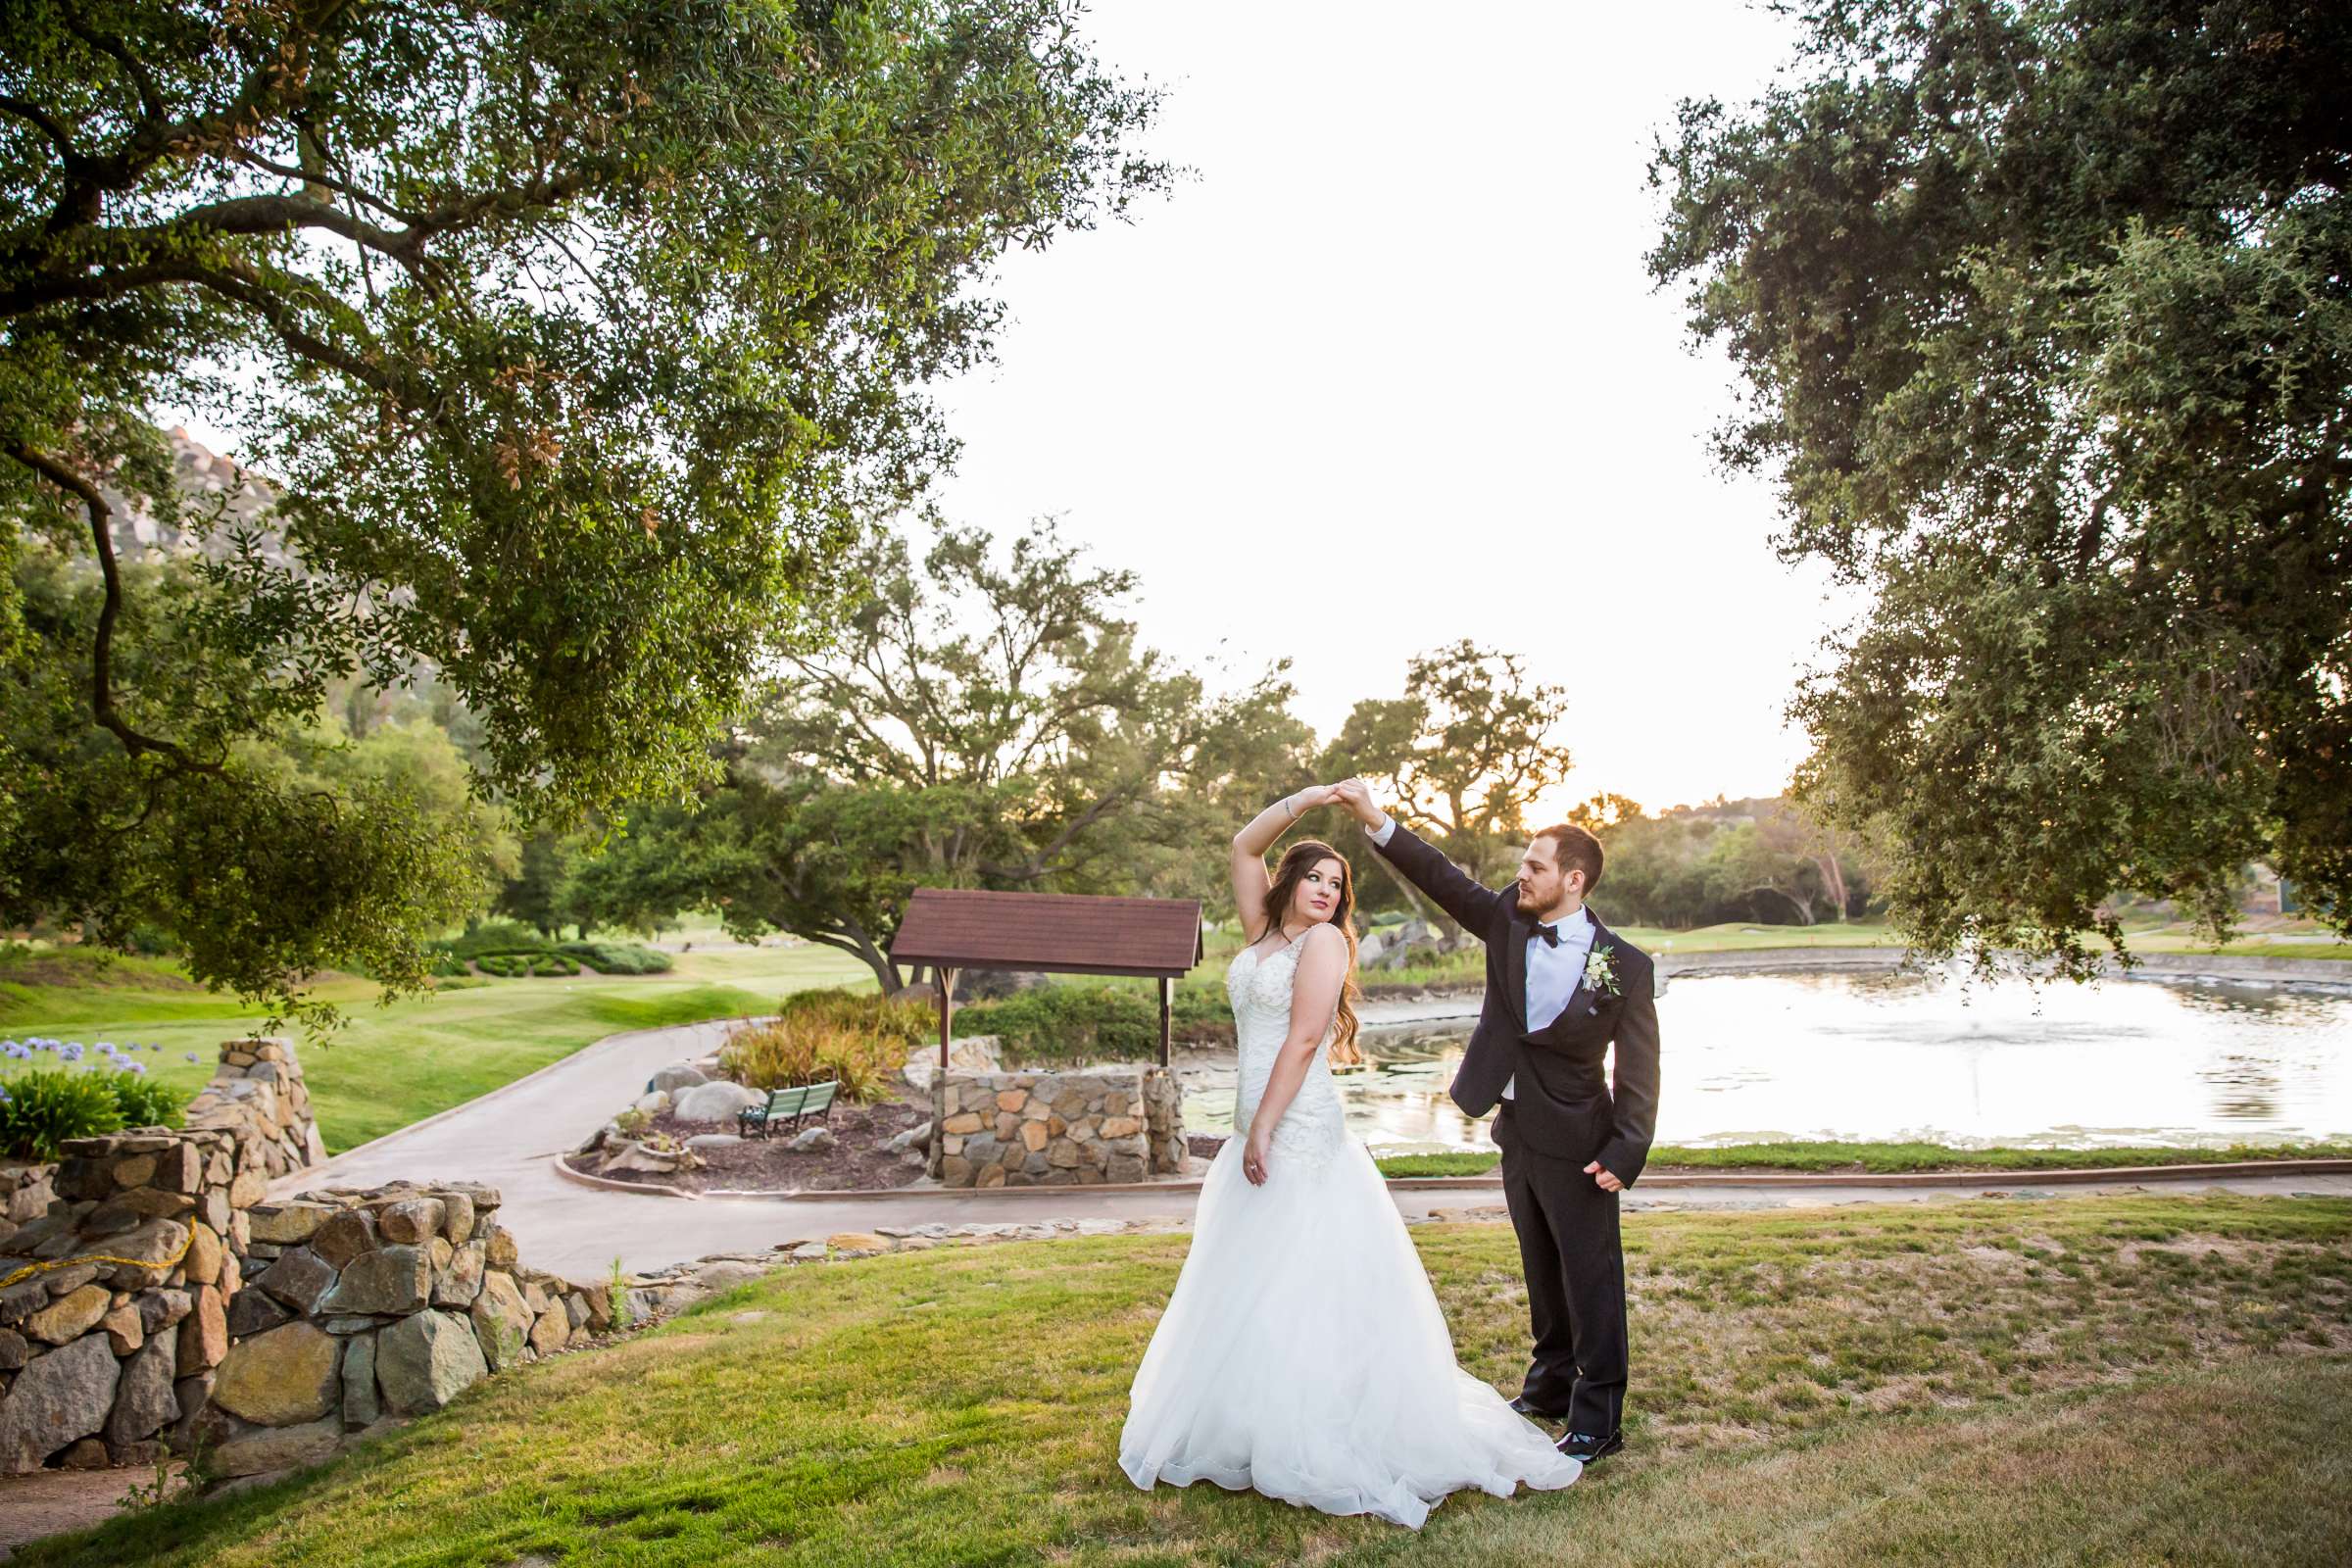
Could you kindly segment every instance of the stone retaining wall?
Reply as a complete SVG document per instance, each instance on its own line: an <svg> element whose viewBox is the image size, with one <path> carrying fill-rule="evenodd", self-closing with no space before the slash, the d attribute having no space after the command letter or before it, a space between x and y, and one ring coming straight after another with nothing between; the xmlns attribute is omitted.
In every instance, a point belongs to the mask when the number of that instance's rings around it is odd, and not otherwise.
<svg viewBox="0 0 2352 1568"><path fill-rule="evenodd" d="M323 1156L292 1042L269 1039L224 1042L217 1075L191 1104L183 1128L150 1127L68 1142L60 1165L21 1167L7 1182L12 1220L27 1194L47 1194L44 1209L0 1237L0 1280L33 1263L93 1258L37 1272L0 1292L0 1474L37 1468L51 1459L76 1467L154 1462L168 1429L207 1401L216 1370L230 1349L229 1313L243 1280L250 1212L273 1178Z"/></svg>
<svg viewBox="0 0 2352 1568"><path fill-rule="evenodd" d="M257 1205L248 1217L247 1285L228 1308L229 1344L206 1406L182 1424L181 1438L203 1441L216 1474L232 1477L263 1474L323 1459L379 1423L435 1409L483 1377L610 1326L612 1306L605 1287L575 1285L519 1263L514 1237L496 1222L499 1192L477 1184L453 1183L310 1191L286 1203Z"/></svg>
<svg viewBox="0 0 2352 1568"><path fill-rule="evenodd" d="M1179 1088L1172 1072L1155 1066L1093 1069L1060 1073L950 1073L933 1085L936 1135L931 1144L930 1172L948 1187L1072 1185L1138 1182L1159 1174L1182 1174L1184 1155Z"/></svg>

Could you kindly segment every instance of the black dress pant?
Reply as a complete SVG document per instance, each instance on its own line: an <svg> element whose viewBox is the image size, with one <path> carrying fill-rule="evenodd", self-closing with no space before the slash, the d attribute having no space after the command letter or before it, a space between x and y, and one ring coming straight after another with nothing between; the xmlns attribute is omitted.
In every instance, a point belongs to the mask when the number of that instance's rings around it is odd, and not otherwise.
<svg viewBox="0 0 2352 1568"><path fill-rule="evenodd" d="M1565 1157L1529 1149L1519 1136L1506 1099L1494 1121L1509 1215L1517 1235L1529 1296L1534 1351L1521 1396L1547 1411L1565 1411L1569 1431L1604 1436L1618 1431L1628 1375L1628 1343L1618 1195L1601 1190L1582 1166L1594 1156Z"/></svg>

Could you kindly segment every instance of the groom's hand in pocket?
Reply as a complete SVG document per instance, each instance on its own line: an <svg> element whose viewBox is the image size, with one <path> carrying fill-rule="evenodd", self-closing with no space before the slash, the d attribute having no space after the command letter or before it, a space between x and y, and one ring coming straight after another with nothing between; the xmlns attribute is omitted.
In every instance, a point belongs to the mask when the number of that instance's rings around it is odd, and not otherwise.
<svg viewBox="0 0 2352 1568"><path fill-rule="evenodd" d="M1603 1191L1615 1193L1623 1191L1623 1183L1596 1160L1588 1164L1585 1168L1586 1173L1593 1175L1597 1186Z"/></svg>

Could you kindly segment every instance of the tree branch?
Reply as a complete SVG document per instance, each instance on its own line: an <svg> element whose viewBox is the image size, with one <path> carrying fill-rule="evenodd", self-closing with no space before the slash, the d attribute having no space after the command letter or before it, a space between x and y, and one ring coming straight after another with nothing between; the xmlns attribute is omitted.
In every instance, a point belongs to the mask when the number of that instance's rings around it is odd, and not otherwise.
<svg viewBox="0 0 2352 1568"><path fill-rule="evenodd" d="M112 636L122 602L121 582L111 535L112 509L98 487L58 459L20 441L10 445L10 455L36 474L79 499L85 508L103 576L105 595L93 642L92 706L94 721L117 737L132 757L151 753L169 758L183 771L220 775L223 764L198 761L177 744L144 735L132 727L116 709L111 682Z"/></svg>

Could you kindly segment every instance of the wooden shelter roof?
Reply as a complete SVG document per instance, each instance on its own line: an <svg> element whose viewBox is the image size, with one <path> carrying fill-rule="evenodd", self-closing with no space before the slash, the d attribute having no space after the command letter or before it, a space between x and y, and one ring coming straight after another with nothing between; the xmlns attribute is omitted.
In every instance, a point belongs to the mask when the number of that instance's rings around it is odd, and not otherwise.
<svg viewBox="0 0 2352 1568"><path fill-rule="evenodd" d="M890 950L894 960L949 966L1177 978L1200 961L1203 950L1200 901L923 888L914 891Z"/></svg>

